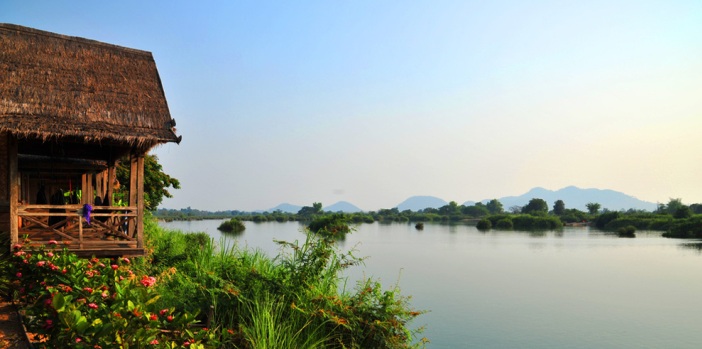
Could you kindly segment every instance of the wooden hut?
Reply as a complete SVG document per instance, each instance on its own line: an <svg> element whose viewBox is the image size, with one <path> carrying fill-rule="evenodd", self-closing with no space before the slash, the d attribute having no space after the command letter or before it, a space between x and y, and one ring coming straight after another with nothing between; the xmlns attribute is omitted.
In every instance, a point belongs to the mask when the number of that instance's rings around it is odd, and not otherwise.
<svg viewBox="0 0 702 349"><path fill-rule="evenodd" d="M168 142L181 142L175 131L175 122L171 117L152 53L81 38L66 36L10 24L0 24L0 235L10 236L11 245L27 237L34 244L44 244L54 240L81 255L114 256L143 254L144 172L144 156L154 146ZM120 202L115 201L116 167L120 159L128 159L131 171L129 183L118 183L130 190Z"/></svg>

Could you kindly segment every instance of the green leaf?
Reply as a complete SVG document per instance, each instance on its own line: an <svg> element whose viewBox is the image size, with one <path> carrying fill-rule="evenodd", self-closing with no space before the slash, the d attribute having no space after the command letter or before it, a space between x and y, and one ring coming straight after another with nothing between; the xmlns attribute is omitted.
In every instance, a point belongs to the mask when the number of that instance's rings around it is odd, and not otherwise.
<svg viewBox="0 0 702 349"><path fill-rule="evenodd" d="M64 309L66 302L64 298L64 296L59 293L53 296L52 305L57 312L62 312Z"/></svg>

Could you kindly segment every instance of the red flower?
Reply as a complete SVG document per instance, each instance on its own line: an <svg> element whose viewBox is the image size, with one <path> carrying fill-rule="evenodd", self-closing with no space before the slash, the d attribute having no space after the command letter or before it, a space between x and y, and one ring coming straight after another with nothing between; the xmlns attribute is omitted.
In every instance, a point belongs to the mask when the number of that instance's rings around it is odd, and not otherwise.
<svg viewBox="0 0 702 349"><path fill-rule="evenodd" d="M167 309L161 309L163 310L159 310L161 311L159 312L161 316L166 315L164 314L168 313L169 310Z"/></svg>
<svg viewBox="0 0 702 349"><path fill-rule="evenodd" d="M50 240L49 242L48 240L48 245L56 245L59 243L55 240Z"/></svg>
<svg viewBox="0 0 702 349"><path fill-rule="evenodd" d="M158 340L156 339L155 339L151 341L150 344L155 345L159 344Z"/></svg>
<svg viewBox="0 0 702 349"><path fill-rule="evenodd" d="M183 346L188 347L189 347L191 343L190 342L186 340L183 344Z"/></svg>
<svg viewBox="0 0 702 349"><path fill-rule="evenodd" d="M145 287L149 287L154 285L156 281L155 277L151 277L144 275L146 276L143 276L141 280L140 279L141 284Z"/></svg>
<svg viewBox="0 0 702 349"><path fill-rule="evenodd" d="M85 287L83 290L89 293L92 293L93 291L93 289L89 287Z"/></svg>
<svg viewBox="0 0 702 349"><path fill-rule="evenodd" d="M20 244L17 244L13 245L13 248L16 250L20 250L22 247L22 245Z"/></svg>
<svg viewBox="0 0 702 349"><path fill-rule="evenodd" d="M97 304L93 303L89 303L88 306L89 308L94 309L98 309L99 306Z"/></svg>
<svg viewBox="0 0 702 349"><path fill-rule="evenodd" d="M130 262L130 261L129 259L125 257L126 258L122 258L122 261L127 264L131 263Z"/></svg>
<svg viewBox="0 0 702 349"><path fill-rule="evenodd" d="M155 314L151 314L150 316L150 320L155 321L159 320L158 319L158 316Z"/></svg>
<svg viewBox="0 0 702 349"><path fill-rule="evenodd" d="M170 315L165 319L169 322L172 322L174 318L172 315Z"/></svg>
<svg viewBox="0 0 702 349"><path fill-rule="evenodd" d="M117 270L119 267L118 265L114 264L112 264L111 267L113 270Z"/></svg>
<svg viewBox="0 0 702 349"><path fill-rule="evenodd" d="M21 278L22 277L22 273L21 272L17 272L16 275L17 278Z"/></svg>
<svg viewBox="0 0 702 349"><path fill-rule="evenodd" d="M39 261L35 264L39 267L43 267L46 263L45 261Z"/></svg>

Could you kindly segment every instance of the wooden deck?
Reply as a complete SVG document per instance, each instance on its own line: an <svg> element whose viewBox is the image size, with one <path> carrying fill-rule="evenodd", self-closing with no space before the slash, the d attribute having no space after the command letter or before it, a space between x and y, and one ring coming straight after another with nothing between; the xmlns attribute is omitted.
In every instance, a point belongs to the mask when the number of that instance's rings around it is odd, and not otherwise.
<svg viewBox="0 0 702 349"><path fill-rule="evenodd" d="M28 238L31 245L43 245L52 240L57 241L59 245L67 248L71 251L82 256L108 256L143 255L144 251L137 234L137 223L139 219L136 207L98 206L94 207L90 215L90 222L83 216L83 205L19 205L17 213L19 219L18 228L18 239Z"/></svg>

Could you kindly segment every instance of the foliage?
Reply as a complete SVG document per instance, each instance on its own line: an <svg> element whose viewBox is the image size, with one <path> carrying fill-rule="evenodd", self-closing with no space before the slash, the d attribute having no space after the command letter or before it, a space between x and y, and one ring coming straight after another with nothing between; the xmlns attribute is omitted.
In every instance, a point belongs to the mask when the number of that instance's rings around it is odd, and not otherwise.
<svg viewBox="0 0 702 349"><path fill-rule="evenodd" d="M331 239L341 238L346 234L350 232L351 230L348 224L348 218L343 213L335 213L333 214L328 214L317 217L311 222L309 223L308 228L311 232Z"/></svg>
<svg viewBox="0 0 702 349"><path fill-rule="evenodd" d="M145 209L151 211L155 210L161 203L164 197L170 198L173 196L167 188L180 189L180 183L178 179L172 177L164 172L162 165L158 163L158 158L154 155L146 155L144 159L144 199ZM122 184L116 194L117 195L125 196L129 189L131 167L129 157L119 162L116 172L117 180Z"/></svg>
<svg viewBox="0 0 702 349"><path fill-rule="evenodd" d="M632 226L633 225L627 225L629 226L619 228L618 231L618 236L621 237L635 237L635 235L636 227Z"/></svg>
<svg viewBox="0 0 702 349"><path fill-rule="evenodd" d="M59 250L55 241L49 242L49 249L28 247L29 240L24 243L13 246L16 283L15 301L19 302L26 315L28 329L46 340L39 345L46 348L137 348L147 346L157 348L172 348L186 346L194 348L216 347L215 339L209 331L193 332L190 326L196 321L191 314L178 312L175 308L161 308L157 306L159 296L154 290L154 285L160 281L155 277L133 273L128 258L114 259L82 259L64 249Z"/></svg>
<svg viewBox="0 0 702 349"><path fill-rule="evenodd" d="M598 213L601 206L599 203L593 203L593 202L586 204L587 211L592 215L594 215Z"/></svg>
<svg viewBox="0 0 702 349"><path fill-rule="evenodd" d="M312 206L305 206L301 208L298 212L298 216L303 217L309 220L311 216L320 214L323 212L322 207L322 203L316 202L314 202Z"/></svg>
<svg viewBox="0 0 702 349"><path fill-rule="evenodd" d="M143 263L151 273L158 274L174 268L179 271L158 285L160 307L167 307L180 303L186 311L212 312L211 326L220 329L220 340L226 347L247 348L405 348L422 346L414 341L415 331L409 329L408 323L421 313L410 308L406 297L401 296L397 287L383 291L380 284L364 279L353 291L341 286L346 282L339 274L347 268L362 262L350 252L342 253L336 249L333 238L308 231L304 243L280 242L283 251L276 258L270 258L258 251L251 251L228 245L216 246L209 239L199 248L194 248L182 238L184 234L149 228L149 244L153 244L153 260Z"/></svg>
<svg viewBox="0 0 702 349"><path fill-rule="evenodd" d="M687 219L677 220L671 227L669 231L662 235L666 237L679 238L693 238L698 239L702 238L702 215L695 215Z"/></svg>
<svg viewBox="0 0 702 349"><path fill-rule="evenodd" d="M525 214L540 215L546 214L548 211L548 206L545 200L537 198L532 198L526 206L522 207L521 212Z"/></svg>
<svg viewBox="0 0 702 349"><path fill-rule="evenodd" d="M561 200L557 200L554 204L553 209L553 213L556 215L560 216L564 214L565 212L565 203Z"/></svg>
<svg viewBox="0 0 702 349"><path fill-rule="evenodd" d="M620 214L619 212L615 211L610 211L612 212L607 212L602 214L597 217L594 221L595 226L600 229L605 229L605 227L609 222L619 218Z"/></svg>
<svg viewBox="0 0 702 349"><path fill-rule="evenodd" d="M490 214L500 214L504 212L503 206L501 202L500 201L496 199L492 199L485 205L487 209Z"/></svg>
<svg viewBox="0 0 702 349"><path fill-rule="evenodd" d="M484 218L479 221L478 222L476 226L478 230L488 230L492 228L492 223L489 219L485 218Z"/></svg>
<svg viewBox="0 0 702 349"><path fill-rule="evenodd" d="M509 218L503 218L499 220L498 220L495 226L498 229L506 230L510 230L514 228L514 226L513 221Z"/></svg>
<svg viewBox="0 0 702 349"><path fill-rule="evenodd" d="M245 230L245 226L243 222L238 218L232 218L228 220L221 223L220 225L217 229L224 232L235 233L239 233L244 231Z"/></svg>

